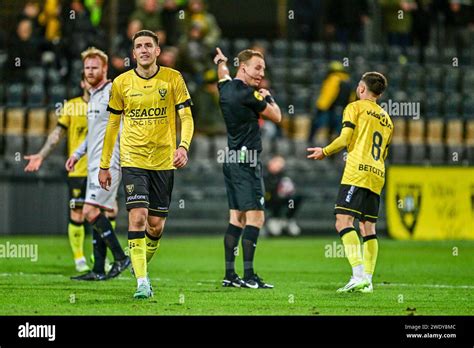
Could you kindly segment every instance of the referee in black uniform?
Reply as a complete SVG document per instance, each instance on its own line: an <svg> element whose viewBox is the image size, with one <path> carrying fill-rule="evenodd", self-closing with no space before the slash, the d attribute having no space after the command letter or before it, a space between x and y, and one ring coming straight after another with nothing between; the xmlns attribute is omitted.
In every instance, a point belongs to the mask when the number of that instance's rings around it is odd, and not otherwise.
<svg viewBox="0 0 474 348"><path fill-rule="evenodd" d="M267 89L257 89L264 76L265 64L263 55L259 52L247 49L238 54L239 67L235 79L231 78L226 64L227 59L218 47L214 62L218 67L220 105L227 127L229 155L224 162L223 169L230 211L229 224L224 238L225 256L225 277L222 284L226 286L253 288L273 288L273 285L265 283L254 271L253 262L259 232L264 223L264 192L262 166L259 157L262 150L261 137L258 121L260 115L267 119L277 123L281 121L281 111ZM241 234L244 265L244 276L242 280L236 273L234 263Z"/></svg>

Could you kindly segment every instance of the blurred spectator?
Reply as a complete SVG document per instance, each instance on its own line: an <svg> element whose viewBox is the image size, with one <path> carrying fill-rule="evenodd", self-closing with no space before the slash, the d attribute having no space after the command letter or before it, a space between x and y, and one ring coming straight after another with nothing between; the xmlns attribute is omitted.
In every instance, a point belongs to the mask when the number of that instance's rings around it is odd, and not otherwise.
<svg viewBox="0 0 474 348"><path fill-rule="evenodd" d="M158 58L158 64L167 67L175 69L176 67L177 60L179 51L178 48L171 46L166 46L162 49L161 53Z"/></svg>
<svg viewBox="0 0 474 348"><path fill-rule="evenodd" d="M7 76L12 82L26 82L26 73L29 68L37 66L41 66L41 57L42 49L44 46L41 38L33 35L33 25L30 19L22 19L17 26L16 32L12 40L10 40L8 48L9 52L7 67L10 72Z"/></svg>
<svg viewBox="0 0 474 348"><path fill-rule="evenodd" d="M63 21L62 25L63 29L63 37L68 60L80 59L80 53L90 46L94 46L105 50L106 40L100 37L100 34L92 24L90 20L90 16L81 0L72 0L69 6L63 12Z"/></svg>
<svg viewBox="0 0 474 348"><path fill-rule="evenodd" d="M405 51L407 47L412 44L411 36L413 21L413 13L417 8L417 3L413 0L378 0L381 7L384 31L387 35L388 44L399 46Z"/></svg>
<svg viewBox="0 0 474 348"><path fill-rule="evenodd" d="M415 0L416 8L413 12L413 19L412 34L413 38L419 49L419 63L424 64L425 59L424 52L426 47L429 43L430 40L431 26L433 22L432 14L434 11L433 4L433 0Z"/></svg>
<svg viewBox="0 0 474 348"><path fill-rule="evenodd" d="M204 43L204 33L202 25L202 22L194 22L187 33L187 36L182 39L179 45L178 69L199 85L202 83L204 72L212 67L212 61L211 56L213 52L209 46Z"/></svg>
<svg viewBox="0 0 474 348"><path fill-rule="evenodd" d="M131 14L130 20L139 20L143 25L143 29L150 30L154 32L159 36L160 44L166 44L166 33L164 29L161 17L161 11L160 6L158 0L142 0L139 7Z"/></svg>
<svg viewBox="0 0 474 348"><path fill-rule="evenodd" d="M61 23L59 17L61 13L61 5L59 0L46 0L43 10L39 16L39 22L45 29L45 33L44 35L46 40L53 43L58 43L61 37Z"/></svg>
<svg viewBox="0 0 474 348"><path fill-rule="evenodd" d="M296 222L295 217L296 211L301 208L302 196L296 194L296 186L292 179L285 174L285 159L281 156L275 156L269 160L264 178L266 192L265 195L265 203L270 213L270 217L266 224L266 228L269 234L274 236L278 236L285 232L292 236L297 236L301 234L301 229Z"/></svg>
<svg viewBox="0 0 474 348"><path fill-rule="evenodd" d="M474 38L474 1L448 0L445 2L446 24L446 45L453 46L456 48L457 57L463 57L463 54L466 49L472 48L472 43L470 36Z"/></svg>
<svg viewBox="0 0 474 348"><path fill-rule="evenodd" d="M22 11L17 19L17 23L24 19L30 19L32 26L33 36L36 37L43 35L42 29L38 19L41 10L40 8L40 4L38 0L30 0L25 3Z"/></svg>
<svg viewBox="0 0 474 348"><path fill-rule="evenodd" d="M329 64L328 72L322 84L319 96L316 102L316 109L312 123L308 139L309 144L313 141L313 138L319 128L323 127L327 127L335 133L340 133L342 126L342 114L346 105L355 99L349 73L347 72L342 63L338 61L334 61Z"/></svg>
<svg viewBox="0 0 474 348"><path fill-rule="evenodd" d="M90 14L90 20L93 26L97 27L101 23L102 17L102 9L104 4L104 0L84 0L84 4Z"/></svg>
<svg viewBox="0 0 474 348"><path fill-rule="evenodd" d="M217 84L218 78L215 69L210 69L204 75L204 83L202 87L197 90L197 92L192 96L195 103L195 117L196 131L203 133L209 136L221 135L226 133L226 128L224 120L219 107L219 96Z"/></svg>
<svg viewBox="0 0 474 348"><path fill-rule="evenodd" d="M295 0L293 4L289 5L289 10L294 10L295 19L290 22L295 25L295 35L297 40L312 41L318 41L320 37L320 29L322 0Z"/></svg>
<svg viewBox="0 0 474 348"><path fill-rule="evenodd" d="M166 43L169 45L176 45L178 42L181 35L180 27L178 24L178 17L179 11L184 10L186 4L186 0L163 0L162 19L163 27L166 31Z"/></svg>
<svg viewBox="0 0 474 348"><path fill-rule="evenodd" d="M331 41L335 40L346 45L350 42L361 42L363 38L363 33L365 25L368 23L369 19L368 12L369 8L366 0L349 1L345 0L332 0L328 2L325 29L326 38Z"/></svg>
<svg viewBox="0 0 474 348"><path fill-rule="evenodd" d="M187 10L185 14L184 24L184 28L183 33L189 33L192 28L197 25L201 28L202 34L202 39L204 44L208 47L214 49L221 35L221 31L214 16L207 11L203 0L189 0Z"/></svg>
<svg viewBox="0 0 474 348"><path fill-rule="evenodd" d="M132 67L133 59L132 48L133 50L133 43L132 39L134 34L138 31L143 29L143 25L139 20L135 19L136 20L131 20L128 24L126 34L124 35L119 35L114 38L112 44L111 73L111 77L114 78L124 72L128 70Z"/></svg>

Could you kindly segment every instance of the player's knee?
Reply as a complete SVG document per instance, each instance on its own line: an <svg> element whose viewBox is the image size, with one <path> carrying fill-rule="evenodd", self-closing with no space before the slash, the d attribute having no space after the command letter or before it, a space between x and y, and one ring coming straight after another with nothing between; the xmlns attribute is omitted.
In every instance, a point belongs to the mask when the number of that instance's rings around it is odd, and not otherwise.
<svg viewBox="0 0 474 348"><path fill-rule="evenodd" d="M96 207L88 205L85 205L83 209L83 215L86 220L90 223L92 223L97 217L100 213L100 209Z"/></svg>
<svg viewBox="0 0 474 348"><path fill-rule="evenodd" d="M129 225L130 223L129 229L134 230L138 229L139 230L144 230L146 225L147 217L147 211L146 209L142 209L138 208L140 209L132 209L129 214Z"/></svg>
<svg viewBox="0 0 474 348"><path fill-rule="evenodd" d="M164 219L158 219L151 224L149 222L148 227L148 232L153 236L158 237L162 234L164 229L165 221Z"/></svg>
<svg viewBox="0 0 474 348"><path fill-rule="evenodd" d="M82 208L75 208L70 210L70 219L76 223L78 224L82 224L84 221L84 217L83 213Z"/></svg>

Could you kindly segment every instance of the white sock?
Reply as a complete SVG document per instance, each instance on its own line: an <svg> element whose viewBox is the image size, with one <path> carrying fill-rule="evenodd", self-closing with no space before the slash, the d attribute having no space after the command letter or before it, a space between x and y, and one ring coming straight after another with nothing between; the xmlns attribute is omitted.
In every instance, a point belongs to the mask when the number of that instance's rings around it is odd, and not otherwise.
<svg viewBox="0 0 474 348"><path fill-rule="evenodd" d="M145 277L141 277L143 278L137 278L137 286L139 287L143 284L148 284L147 278Z"/></svg>
<svg viewBox="0 0 474 348"><path fill-rule="evenodd" d="M364 268L363 264L356 266L352 268L353 270L353 277L358 279L362 279L364 276Z"/></svg>
<svg viewBox="0 0 474 348"><path fill-rule="evenodd" d="M371 284L372 282L372 276L374 275L370 274L365 274L366 278L368 279Z"/></svg>
<svg viewBox="0 0 474 348"><path fill-rule="evenodd" d="M80 257L82 258L75 259L76 266L77 264L86 263L86 261L85 257Z"/></svg>

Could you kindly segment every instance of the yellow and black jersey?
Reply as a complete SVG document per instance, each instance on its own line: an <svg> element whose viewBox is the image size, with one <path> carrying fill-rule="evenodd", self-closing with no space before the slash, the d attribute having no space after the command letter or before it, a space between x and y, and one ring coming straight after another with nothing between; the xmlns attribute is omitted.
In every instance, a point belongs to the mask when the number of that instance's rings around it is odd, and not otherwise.
<svg viewBox="0 0 474 348"><path fill-rule="evenodd" d="M343 115L343 127L349 127L353 129L353 133L350 141L347 147L348 153L346 164L341 184L351 185L368 189L373 192L380 195L385 181L385 167L384 162L393 131L393 124L389 116L382 107L373 101L369 100L360 100L349 104L345 109Z"/></svg>
<svg viewBox="0 0 474 348"><path fill-rule="evenodd" d="M177 147L176 138L176 115L179 114L182 126L180 146L189 149L193 133L193 121L190 109L192 101L181 73L171 68L159 67L157 73L149 78L141 77L135 69L127 71L116 78L113 82L108 108L111 113L105 137L100 167L109 169L110 159L114 143L120 127L120 120L124 124L120 137L120 158L122 167L132 167L153 170L166 170L173 169L173 156Z"/></svg>
<svg viewBox="0 0 474 348"><path fill-rule="evenodd" d="M87 103L82 96L68 100L63 107L60 117L58 119L58 125L67 130L67 138L68 156L71 156L73 153L85 139L87 135ZM87 177L87 156L84 156L76 163L74 171L69 172L68 177Z"/></svg>

